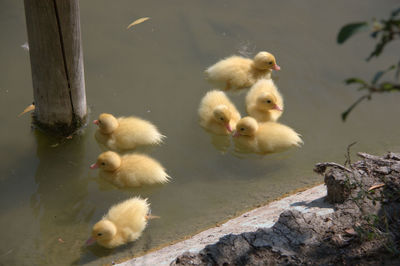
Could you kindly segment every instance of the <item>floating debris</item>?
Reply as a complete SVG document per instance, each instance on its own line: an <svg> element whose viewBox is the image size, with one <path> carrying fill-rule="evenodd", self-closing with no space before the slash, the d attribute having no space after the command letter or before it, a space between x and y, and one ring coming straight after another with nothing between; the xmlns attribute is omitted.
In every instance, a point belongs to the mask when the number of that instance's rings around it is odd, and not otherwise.
<svg viewBox="0 0 400 266"><path fill-rule="evenodd" d="M148 220L153 219L159 219L160 217L161 216L156 216L149 214L144 217Z"/></svg>
<svg viewBox="0 0 400 266"><path fill-rule="evenodd" d="M18 117L19 117L26 113L34 110L35 109L35 105L33 104L30 105L24 109L24 111L19 114Z"/></svg>
<svg viewBox="0 0 400 266"><path fill-rule="evenodd" d="M13 249L10 249L10 250L0 256L1 257L7 256L8 255L13 252Z"/></svg>
<svg viewBox="0 0 400 266"><path fill-rule="evenodd" d="M254 55L256 48L256 46L249 41L248 40L240 43L239 44L237 48L239 54L244 57L250 58L253 53ZM224 32L221 34L224 36L228 35Z"/></svg>
<svg viewBox="0 0 400 266"><path fill-rule="evenodd" d="M129 25L127 26L127 30L128 29L138 24L142 23L147 20L151 18L148 17L142 17L144 18L140 18L136 20Z"/></svg>
<svg viewBox="0 0 400 266"><path fill-rule="evenodd" d="M29 46L28 42L25 42L25 43L21 45L21 49L22 48L27 51L29 51Z"/></svg>

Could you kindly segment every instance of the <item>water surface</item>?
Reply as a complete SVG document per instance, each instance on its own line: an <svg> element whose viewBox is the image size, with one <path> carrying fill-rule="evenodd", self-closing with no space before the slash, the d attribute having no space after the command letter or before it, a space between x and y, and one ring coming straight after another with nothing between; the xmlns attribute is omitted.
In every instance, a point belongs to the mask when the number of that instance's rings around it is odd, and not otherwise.
<svg viewBox="0 0 400 266"><path fill-rule="evenodd" d="M164 165L173 180L167 185L119 191L97 177L97 173L88 168L101 151L93 138L95 127L90 123L83 135L62 143L31 130L29 114L17 119L17 114L33 101L28 51L19 47L27 41L22 1L2 0L0 4L1 47L0 52L0 120L2 124L0 135L0 179L1 217L0 265L57 265L110 263L182 238L295 189L321 182L322 178L312 172L313 165L320 161L343 161L347 145L357 140L354 150L380 154L388 150L399 150L400 133L398 95L379 95L357 108L343 124L339 116L359 95L356 90L345 86L342 81L351 76L368 77L398 60L398 43L390 44L379 58L368 63L364 61L374 45L366 36L359 35L340 47L334 41L339 28L345 23L387 16L397 1L284 1L133 1L80 0L87 97L93 120L101 111L120 115L136 115L153 121L167 137L165 144L152 150L151 155ZM212 87L203 80L203 70L219 59L239 52L254 55L259 49L274 53L282 70L273 76L284 97L286 110L280 120L303 135L304 147L279 154L264 156L238 156L229 149L224 153L216 149L211 137L198 126L197 109L201 97ZM92 227L113 204L135 195L149 198L153 214L162 218L151 221L140 240L112 251L96 246L83 247ZM244 114L244 94L230 95L240 111ZM146 15L151 19L127 31L126 26L136 19Z"/></svg>

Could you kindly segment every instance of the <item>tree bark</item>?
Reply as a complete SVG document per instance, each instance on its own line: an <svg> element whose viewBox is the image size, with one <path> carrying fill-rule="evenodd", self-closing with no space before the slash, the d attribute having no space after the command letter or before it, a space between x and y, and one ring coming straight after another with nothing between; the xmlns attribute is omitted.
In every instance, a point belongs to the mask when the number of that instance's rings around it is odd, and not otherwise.
<svg viewBox="0 0 400 266"><path fill-rule="evenodd" d="M87 111L84 78L83 57L81 38L79 7L78 0L24 0L30 55L35 107L34 122L39 128L57 135L67 136L78 130L86 121Z"/></svg>

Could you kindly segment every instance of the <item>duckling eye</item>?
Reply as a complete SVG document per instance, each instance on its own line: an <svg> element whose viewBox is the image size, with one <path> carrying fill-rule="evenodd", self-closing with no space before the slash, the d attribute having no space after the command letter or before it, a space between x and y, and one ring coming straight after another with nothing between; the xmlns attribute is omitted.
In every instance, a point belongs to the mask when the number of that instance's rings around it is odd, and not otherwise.
<svg viewBox="0 0 400 266"><path fill-rule="evenodd" d="M100 120L97 121L99 122L97 123L102 124L102 121Z"/></svg>
<svg viewBox="0 0 400 266"><path fill-rule="evenodd" d="M98 233L97 236L102 236L102 233Z"/></svg>
<svg viewBox="0 0 400 266"><path fill-rule="evenodd" d="M100 164L104 166L106 164L103 162Z"/></svg>
<svg viewBox="0 0 400 266"><path fill-rule="evenodd" d="M242 131L244 131L246 129L242 127L242 128L239 129Z"/></svg>
<svg viewBox="0 0 400 266"><path fill-rule="evenodd" d="M274 64L273 63L272 61L267 63L270 65Z"/></svg>
<svg viewBox="0 0 400 266"><path fill-rule="evenodd" d="M267 100L267 103L271 103L271 100Z"/></svg>
<svg viewBox="0 0 400 266"><path fill-rule="evenodd" d="M219 119L222 121L224 121L224 118L222 117Z"/></svg>

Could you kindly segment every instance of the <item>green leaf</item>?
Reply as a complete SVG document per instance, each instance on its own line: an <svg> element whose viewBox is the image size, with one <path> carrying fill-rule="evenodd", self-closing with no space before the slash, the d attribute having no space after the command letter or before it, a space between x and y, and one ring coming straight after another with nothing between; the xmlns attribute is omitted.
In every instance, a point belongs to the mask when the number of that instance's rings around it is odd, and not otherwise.
<svg viewBox="0 0 400 266"><path fill-rule="evenodd" d="M391 83L389 82L384 82L386 83L382 83L380 86L381 91L386 92L396 91L400 91L400 85L398 84Z"/></svg>
<svg viewBox="0 0 400 266"><path fill-rule="evenodd" d="M383 85L382 83L382 89L386 91L389 91L393 89L393 84L388 83L384 83Z"/></svg>
<svg viewBox="0 0 400 266"><path fill-rule="evenodd" d="M369 61L373 56L378 57L382 52L387 43L391 41L390 37L386 34L387 35L383 35L383 36L380 41L380 42L377 43L374 50L369 56L366 60Z"/></svg>
<svg viewBox="0 0 400 266"><path fill-rule="evenodd" d="M349 107L346 111L341 114L342 120L342 121L346 121L346 119L350 112L361 102L369 97L371 95L367 94L369 95L365 95L361 97Z"/></svg>
<svg viewBox="0 0 400 266"><path fill-rule="evenodd" d="M392 70L396 68L396 67L397 66L393 65L391 66L387 69L386 70L377 72L372 80L372 84L375 85L383 75Z"/></svg>
<svg viewBox="0 0 400 266"><path fill-rule="evenodd" d="M344 43L346 40L354 34L362 30L364 30L368 29L368 23L366 22L360 22L358 23L354 23L348 24L342 27L337 37L337 42L340 44Z"/></svg>
<svg viewBox="0 0 400 266"><path fill-rule="evenodd" d="M365 81L358 78L348 78L350 79L346 79L345 82L347 85L357 83L364 85L368 85L367 84Z"/></svg>
<svg viewBox="0 0 400 266"><path fill-rule="evenodd" d="M400 14L400 8L395 9L393 12L392 10L391 16L392 18L398 16L396 15Z"/></svg>

